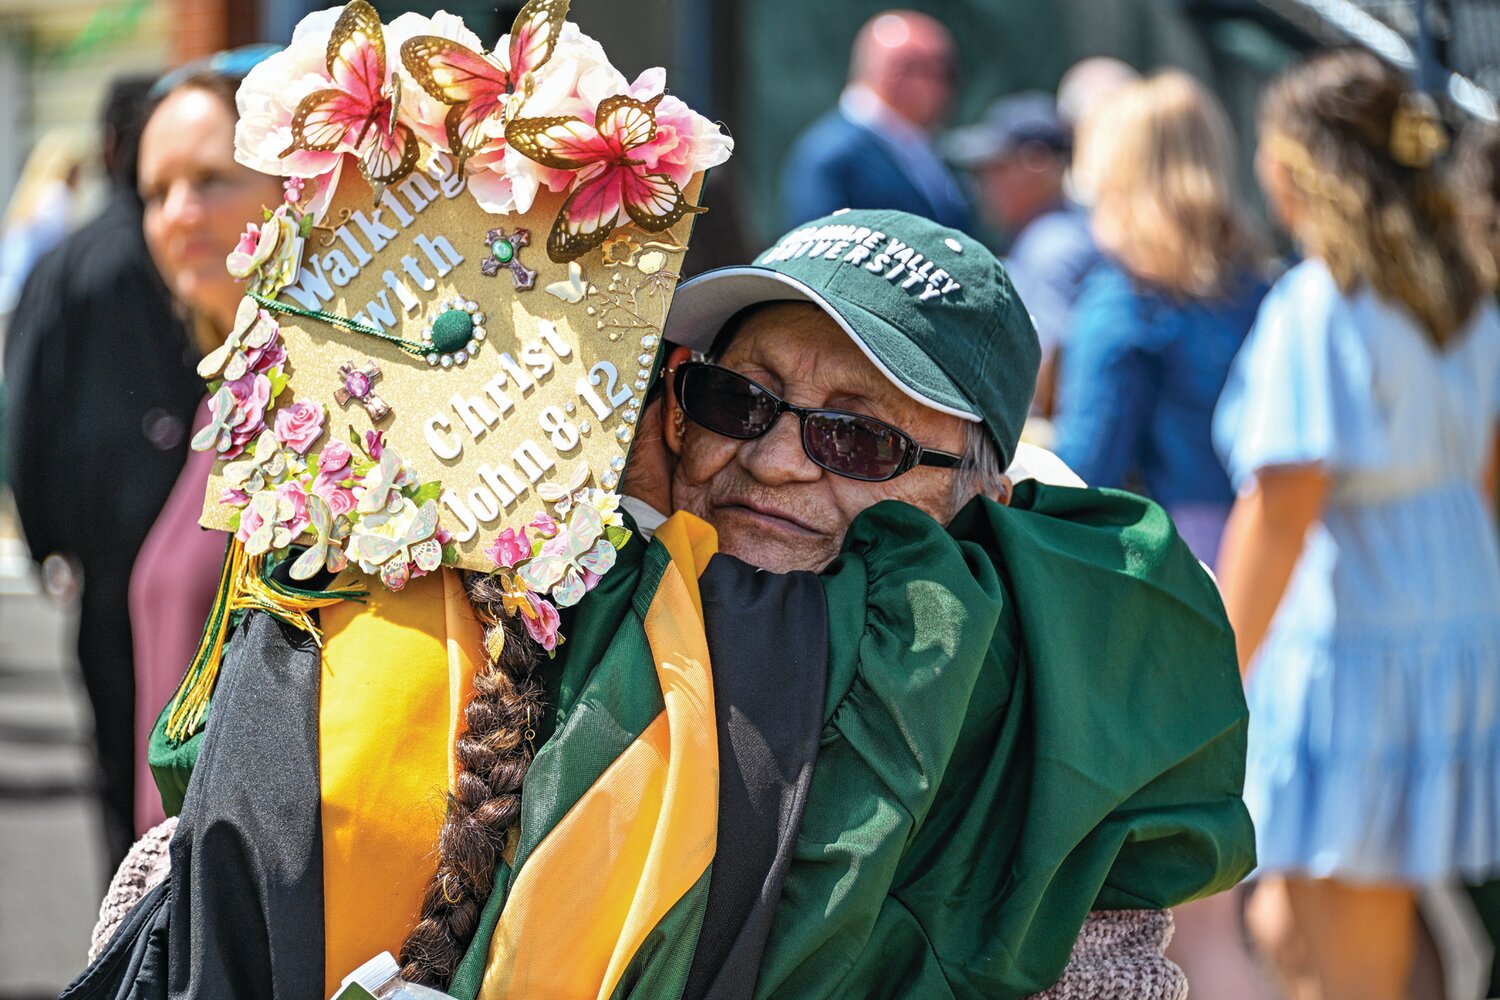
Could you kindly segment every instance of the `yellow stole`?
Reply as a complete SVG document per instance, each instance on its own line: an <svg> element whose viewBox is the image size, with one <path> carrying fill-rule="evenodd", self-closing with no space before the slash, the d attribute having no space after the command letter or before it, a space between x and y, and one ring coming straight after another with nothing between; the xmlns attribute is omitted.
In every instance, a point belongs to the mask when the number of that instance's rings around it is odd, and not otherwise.
<svg viewBox="0 0 1500 1000"><path fill-rule="evenodd" d="M677 514L655 533L673 556L646 615L645 626L666 708L538 845L517 877L493 937L480 1000L513 996L608 997L647 934L703 874L714 856L717 832L718 764L712 680L697 579L718 546L712 527L691 515ZM324 640L320 701L320 749L325 929L325 995L332 995L345 975L381 951L396 953L418 918L423 895L435 869L438 838L454 776L453 751L475 672L483 662L482 627L473 615L458 573L447 569L411 583L397 595L373 587L367 602L339 604L321 611Z"/></svg>

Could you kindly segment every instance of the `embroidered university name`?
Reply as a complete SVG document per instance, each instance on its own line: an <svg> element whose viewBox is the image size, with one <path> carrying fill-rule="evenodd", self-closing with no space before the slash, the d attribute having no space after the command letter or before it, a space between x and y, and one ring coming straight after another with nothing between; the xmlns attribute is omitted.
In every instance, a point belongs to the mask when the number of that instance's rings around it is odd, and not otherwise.
<svg viewBox="0 0 1500 1000"><path fill-rule="evenodd" d="M920 302L948 295L962 286L928 256L898 238L870 228L836 224L808 228L791 233L783 241L760 257L756 263L766 264L781 260L818 259L860 267L917 294Z"/></svg>
<svg viewBox="0 0 1500 1000"><path fill-rule="evenodd" d="M335 297L335 289L345 287L406 228L440 195L450 200L464 190L465 180L449 156L436 154L430 162L426 173L417 172L395 187L387 189L369 214L357 209L332 233L344 247L308 255L295 283L283 291L305 309L320 310ZM389 299L394 294L401 313L414 313L421 304L411 286L428 293L434 289L437 281L423 269L423 262L412 253L400 257L400 274L390 267L381 275L387 287L352 318L386 331L398 326L399 312ZM417 234L413 243L439 279L465 260L446 237ZM396 226L386 223L387 211Z"/></svg>

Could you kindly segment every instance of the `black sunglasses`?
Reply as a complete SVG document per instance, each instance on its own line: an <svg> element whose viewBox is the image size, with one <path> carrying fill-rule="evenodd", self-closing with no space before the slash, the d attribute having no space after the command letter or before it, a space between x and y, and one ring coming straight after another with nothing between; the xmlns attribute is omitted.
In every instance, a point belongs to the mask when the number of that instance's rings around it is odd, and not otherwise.
<svg viewBox="0 0 1500 1000"><path fill-rule="evenodd" d="M731 369L709 363L687 362L676 368L674 386L679 404L688 418L714 433L741 440L755 439L769 432L783 413L794 413L800 420L802 446L809 459L825 470L852 479L873 482L888 481L918 466L953 468L962 462L961 456L924 448L899 428L872 417L839 409L798 407L783 400L766 387Z"/></svg>

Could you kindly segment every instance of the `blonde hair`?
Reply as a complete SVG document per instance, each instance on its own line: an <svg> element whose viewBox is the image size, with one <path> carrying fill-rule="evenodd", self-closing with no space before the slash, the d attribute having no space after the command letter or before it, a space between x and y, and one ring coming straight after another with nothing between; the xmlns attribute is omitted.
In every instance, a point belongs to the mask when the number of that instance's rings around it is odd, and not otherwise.
<svg viewBox="0 0 1500 1000"><path fill-rule="evenodd" d="M1260 110L1262 154L1285 172L1298 211L1291 223L1293 235L1307 254L1322 260L1345 295L1366 284L1382 297L1406 306L1434 343L1442 347L1464 326L1483 292L1480 271L1464 246L1457 210L1445 176L1434 164L1436 145L1420 157L1403 150L1401 122L1412 115L1413 98L1401 73L1365 50L1345 49L1319 54L1281 75L1266 91Z"/></svg>
<svg viewBox="0 0 1500 1000"><path fill-rule="evenodd" d="M41 137L32 150L18 179L5 214L4 224L6 228L29 222L41 208L44 195L57 183L68 183L83 166L87 158L87 144L77 132L64 129L54 129Z"/></svg>
<svg viewBox="0 0 1500 1000"><path fill-rule="evenodd" d="M1203 87L1183 72L1168 71L1122 86L1092 115L1084 137L1083 160L1093 166L1093 230L1101 250L1138 280L1185 298L1210 298L1224 294L1260 254L1261 241L1238 207L1234 195L1235 144L1228 119L1219 102Z"/></svg>

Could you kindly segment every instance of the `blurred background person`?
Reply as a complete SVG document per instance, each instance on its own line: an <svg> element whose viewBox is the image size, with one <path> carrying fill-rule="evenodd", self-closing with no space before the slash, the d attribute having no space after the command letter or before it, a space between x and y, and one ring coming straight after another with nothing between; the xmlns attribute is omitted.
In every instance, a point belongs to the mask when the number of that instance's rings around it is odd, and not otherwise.
<svg viewBox="0 0 1500 1000"><path fill-rule="evenodd" d="M967 232L974 231L972 212L959 182L934 149L934 134L949 112L958 82L957 57L951 33L937 20L914 11L892 10L876 15L861 28L853 45L848 82L837 106L809 127L792 147L782 170L780 215L785 229L843 208L882 208L906 211Z"/></svg>
<svg viewBox="0 0 1500 1000"><path fill-rule="evenodd" d="M230 332L243 291L242 284L227 273L224 261L248 223L262 219L263 209L280 205L284 195L281 179L253 171L234 159L235 93L243 76L276 47L255 46L216 55L179 69L159 82L141 140L139 189L145 205L144 229L150 253L193 331L199 351L206 353L220 345ZM136 824L141 833L165 817L143 753L152 728L192 659L216 593L228 535L198 527L214 452L190 452L170 496L140 550L130 582L137 692L135 731L138 750ZM198 422L207 421L207 407L199 406Z"/></svg>
<svg viewBox="0 0 1500 1000"><path fill-rule="evenodd" d="M39 259L61 241L71 229L85 157L84 144L71 130L55 129L45 134L31 151L8 204L0 231L0 317L13 311L25 280Z"/></svg>
<svg viewBox="0 0 1500 1000"><path fill-rule="evenodd" d="M1471 254L1493 292L1500 290L1500 123L1474 121L1464 129L1456 145L1453 160L1453 175L1462 219ZM1500 996L1500 878L1469 885L1467 891L1495 951L1491 964L1487 996ZM1495 476L1500 473L1500 437L1497 437L1497 454L1492 457L1485 486L1488 497L1496 497L1498 492Z"/></svg>
<svg viewBox="0 0 1500 1000"><path fill-rule="evenodd" d="M1064 183L1069 167L1072 142L1070 130L1060 121L1051 95L1033 91L1004 97L993 103L979 123L950 132L944 147L950 161L971 173L986 223L997 231L1007 246L1005 263L1016 289L1030 313L1042 345L1044 373L1039 374L1036 411L1050 414L1053 383L1049 373L1085 277L1099 259L1086 212L1065 197Z"/></svg>
<svg viewBox="0 0 1500 1000"><path fill-rule="evenodd" d="M5 348L7 466L21 527L33 558L39 563L51 556L75 563L83 576L76 652L94 718L94 735L108 859L117 864L133 840L134 778L134 688L127 592L131 564L183 463L187 449L186 429L204 389L194 370L198 353L190 346L148 254L142 232L142 206L136 191L137 152L149 79L126 78L112 84L102 112L102 158L112 186L102 213L41 259L25 285L11 320Z"/></svg>
<svg viewBox="0 0 1500 1000"><path fill-rule="evenodd" d="M1471 254L1493 288L1500 280L1500 123L1475 121L1465 128L1456 144L1454 154L1454 177L1465 235L1468 240Z"/></svg>
<svg viewBox="0 0 1500 1000"><path fill-rule="evenodd" d="M1094 167L1079 158L1078 150L1084 143L1083 136L1092 124L1094 112L1106 102L1108 98L1125 85L1140 80L1140 75L1132 66L1120 59L1109 56L1089 56L1070 66L1060 77L1057 88L1057 115L1074 138L1074 155L1070 163L1066 187L1068 195L1073 202L1086 208L1093 203L1092 182Z"/></svg>
<svg viewBox="0 0 1500 1000"><path fill-rule="evenodd" d="M1164 505L1196 556L1212 562L1234 495L1211 442L1211 419L1232 361L1250 327L1264 292L1262 242L1235 200L1235 144L1225 112L1212 94L1186 74L1170 71L1122 86L1098 113L1109 126L1088 131L1088 142L1107 145L1107 153L1085 148L1082 156L1106 158L1111 168L1094 177L1093 234L1105 259L1090 275L1072 311L1054 416L1057 454L1091 486L1137 488Z"/></svg>
<svg viewBox="0 0 1500 1000"><path fill-rule="evenodd" d="M1261 107L1257 170L1275 216L1292 234L1306 259L1277 281L1236 364L1216 415L1215 437L1239 492L1219 560L1219 577L1247 679L1251 722L1245 798L1255 820L1260 875L1247 909L1251 931L1290 997L1394 999L1441 989L1432 981L1409 985L1419 933L1418 888L1456 879L1481 881L1500 869L1500 549L1480 483L1493 450L1500 405L1500 317L1463 245L1454 199L1435 163L1445 144L1442 127L1400 73L1369 52L1350 49L1320 54L1284 74L1266 90Z"/></svg>

